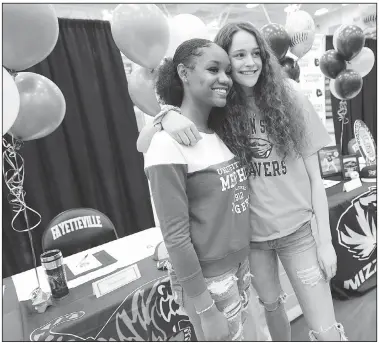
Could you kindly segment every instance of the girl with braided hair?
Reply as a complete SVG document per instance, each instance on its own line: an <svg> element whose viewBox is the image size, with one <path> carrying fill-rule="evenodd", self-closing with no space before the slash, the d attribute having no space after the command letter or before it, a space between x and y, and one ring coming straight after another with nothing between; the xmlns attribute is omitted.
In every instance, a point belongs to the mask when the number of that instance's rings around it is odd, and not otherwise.
<svg viewBox="0 0 379 343"><path fill-rule="evenodd" d="M153 199L170 260L169 274L173 293L176 301L185 311L189 317L199 341L210 341L226 340L239 341L243 339L256 340L254 314L250 312L249 302L251 287L248 256L250 239L248 183L245 170L238 160L214 131L218 124L218 120L211 124L207 121L210 115L222 118L226 116L225 107L228 93L232 92L231 68L228 56L224 50L213 42L202 39L191 39L181 44L177 49L172 59L166 59L158 71L157 92L161 99L167 104L180 107L182 115L193 122L203 139L195 147L187 147L180 144L164 131L156 133L145 156L145 172L150 182Z"/></svg>
<svg viewBox="0 0 379 343"><path fill-rule="evenodd" d="M267 324L273 341L287 341L291 339L290 325L284 306L286 295L281 288L278 270L278 256L282 263L298 299L308 326L310 339L332 341L347 340L342 324L336 322L329 282L336 272L336 255L331 239L327 198L319 170L317 151L330 143L329 135L307 98L286 79L277 60L257 29L249 22L227 23L215 36L215 42L228 53L232 67L233 91L229 94L226 109L228 114L223 117L209 117L209 124L217 123L215 130L248 171L250 190L250 267L253 275L252 282L258 294L260 303L264 306ZM177 112L164 110L153 120L183 145L198 146L204 139L198 139L196 128ZM137 146L140 152L146 150L150 139L146 133L141 133Z"/></svg>

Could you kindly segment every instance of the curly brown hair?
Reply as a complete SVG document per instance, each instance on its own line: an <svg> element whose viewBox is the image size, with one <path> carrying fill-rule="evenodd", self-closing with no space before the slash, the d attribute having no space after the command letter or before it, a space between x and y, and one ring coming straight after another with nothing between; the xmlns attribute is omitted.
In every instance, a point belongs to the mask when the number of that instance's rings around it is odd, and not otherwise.
<svg viewBox="0 0 379 343"><path fill-rule="evenodd" d="M233 37L236 32L243 30L251 34L255 37L261 53L262 65L261 73L256 84L253 88L253 101L262 118L267 124L267 132L278 152L283 158L289 155L299 156L304 144L303 138L304 134L304 122L301 108L295 96L288 83L277 59L259 31L250 22L239 22L235 23L229 23L222 27L213 40L228 53L231 46ZM251 126L252 110L248 103L248 98L241 86L235 82L232 90L229 94L227 104L228 115L219 118L211 115L210 120L218 133L232 152L238 156L251 172L251 149L248 137L251 135Z"/></svg>

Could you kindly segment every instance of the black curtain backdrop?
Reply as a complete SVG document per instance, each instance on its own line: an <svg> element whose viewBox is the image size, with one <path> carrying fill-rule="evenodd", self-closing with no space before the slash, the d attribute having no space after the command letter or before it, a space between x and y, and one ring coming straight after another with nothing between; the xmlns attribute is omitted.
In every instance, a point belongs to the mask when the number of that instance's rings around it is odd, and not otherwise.
<svg viewBox="0 0 379 343"><path fill-rule="evenodd" d="M52 53L44 61L26 71L42 74L50 79L61 89L66 101L67 110L62 124L55 132L41 139L25 142L19 153L24 157L25 176L24 185L26 204L41 214L42 222L32 233L38 262L42 251L41 244L42 233L49 222L61 212L71 208L88 207L96 209L106 214L114 222L119 238L154 226L154 222L147 180L143 170L143 156L135 150L138 131L132 102L128 94L126 78L120 53L113 40L109 22L100 21L59 19L59 39ZM3 278L29 269L33 267L32 255L27 233L17 233L11 229L12 211L7 199L9 192L3 180ZM22 213L15 222L18 227L26 228ZM33 224L36 218L31 215L29 219Z"/></svg>
<svg viewBox="0 0 379 343"><path fill-rule="evenodd" d="M348 112L346 116L350 121L344 126L342 153L347 156L348 152L348 143L354 136L354 131L353 129L355 120L359 119L365 122L374 137L375 143L377 140L377 41L373 39L366 39L365 46L369 48L374 52L375 58L375 63L370 73L363 78L363 86L361 92L354 98L347 101L347 106ZM339 146L341 134L341 123L338 119L337 112L339 108L339 104L340 100L331 95L331 99L336 142ZM326 50L333 49L333 36L326 36Z"/></svg>

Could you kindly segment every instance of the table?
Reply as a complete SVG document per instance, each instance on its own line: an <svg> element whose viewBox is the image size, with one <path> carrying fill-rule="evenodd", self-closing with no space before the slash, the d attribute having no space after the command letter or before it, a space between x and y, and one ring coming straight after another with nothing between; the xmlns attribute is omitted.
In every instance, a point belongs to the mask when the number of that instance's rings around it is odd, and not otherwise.
<svg viewBox="0 0 379 343"><path fill-rule="evenodd" d="M122 238L85 251L92 254L101 251L105 251L117 259L116 263L98 270L79 278L74 279L68 282L70 290L69 295L57 302L55 306L49 307L45 313L39 314L32 311L28 295L36 285L36 277L33 270L28 271L3 280L6 287L3 299L3 340L10 341L81 341L85 340L110 341L132 340L139 341L163 341L172 340L187 341L196 340L192 326L185 314L174 301L166 272L158 270L152 256L156 246L162 239L160 228L152 228L130 236ZM111 293L98 298L93 295L92 282L108 274L136 262L141 274L141 278ZM41 285L43 290L48 290L48 286L42 270L39 266ZM83 253L66 257L64 262L69 264L81 257Z"/></svg>
<svg viewBox="0 0 379 343"><path fill-rule="evenodd" d="M196 337L187 316L179 308L173 298L166 272L159 271L151 257L157 244L163 239L159 228L152 228L91 249L81 254L105 251L115 258L117 262L86 275L69 281L70 294L56 305L42 314L33 313L27 300L30 293L36 285L36 278L33 270L28 271L3 280L6 287L3 306L3 340L22 341L27 340L38 341L76 341L89 340L106 341L113 340L117 341L134 340L139 341L164 340L195 341ZM338 243L340 218L351 218L344 213L361 198L367 198L371 184L365 184L360 188L348 193L342 193L343 184L341 183L327 190L333 241L338 257L338 277L349 272L351 264L343 264L347 248ZM92 282L135 262L138 266L141 273L141 278L109 294L96 298L92 291ZM284 291L290 295L285 305L290 321L301 315L301 310L285 272L281 268L280 277ZM42 289L48 290L48 285L41 269L39 268ZM79 259L79 254L65 258L65 263Z"/></svg>

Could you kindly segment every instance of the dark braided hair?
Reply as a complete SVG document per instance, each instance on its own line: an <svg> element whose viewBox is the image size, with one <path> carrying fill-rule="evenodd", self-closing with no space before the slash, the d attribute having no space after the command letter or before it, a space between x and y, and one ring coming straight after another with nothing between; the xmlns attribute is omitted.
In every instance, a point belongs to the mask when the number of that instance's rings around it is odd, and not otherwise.
<svg viewBox="0 0 379 343"><path fill-rule="evenodd" d="M229 23L222 27L215 37L215 43L220 46L228 53L231 46L233 37L236 32L243 30L254 36L261 51L262 67L261 73L256 84L253 88L253 98L256 106L260 112L263 120L267 123L267 133L275 145L278 152L283 157L291 155L299 156L304 143L303 139L304 131L303 116L296 100L284 78L284 74L278 61L257 29L250 22L239 22L237 23ZM220 135L231 151L240 158L244 165L249 166L250 172L251 154L251 147L247 138L251 133L251 121L252 111L248 104L248 99L240 85L234 82L233 89L229 94L226 107L228 115L222 118Z"/></svg>
<svg viewBox="0 0 379 343"><path fill-rule="evenodd" d="M190 39L179 45L174 54L173 58L165 58L162 65L159 67L156 85L156 91L160 99L166 104L180 107L183 99L184 93L182 82L178 74L177 69L178 65L182 64L188 68L194 69L195 65L195 58L201 56L203 53L202 48L210 47L213 43L212 41L204 39Z"/></svg>

